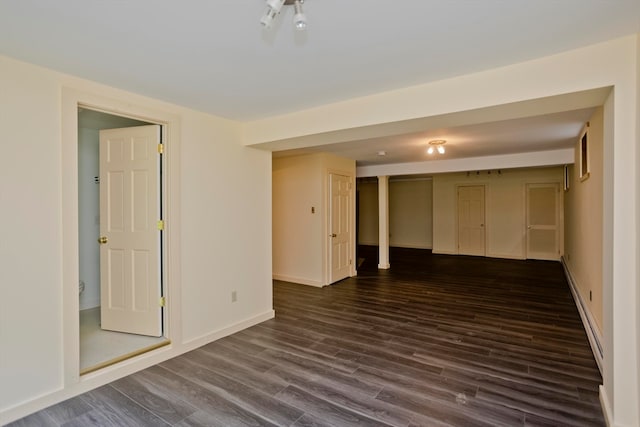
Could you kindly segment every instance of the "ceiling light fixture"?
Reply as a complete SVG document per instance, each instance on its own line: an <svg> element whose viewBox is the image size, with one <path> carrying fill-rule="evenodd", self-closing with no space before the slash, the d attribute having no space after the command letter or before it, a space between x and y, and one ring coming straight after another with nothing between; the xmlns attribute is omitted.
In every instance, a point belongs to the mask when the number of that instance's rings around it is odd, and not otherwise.
<svg viewBox="0 0 640 427"><path fill-rule="evenodd" d="M266 0L267 7L265 11L260 20L260 23L266 28L271 28L275 19L280 12L286 0Z"/></svg>
<svg viewBox="0 0 640 427"><path fill-rule="evenodd" d="M444 144L446 144L446 140L439 139L441 140L433 140L428 142L429 146L428 150L427 148L427 152L430 156L431 155L437 150L438 154L443 154L445 153L445 149Z"/></svg>
<svg viewBox="0 0 640 427"><path fill-rule="evenodd" d="M272 27L275 20L284 5L293 5L294 9L293 24L296 29L302 31L306 29L307 25L307 18L303 11L302 6L305 0L266 0L267 7L260 20L263 27L268 29Z"/></svg>
<svg viewBox="0 0 640 427"><path fill-rule="evenodd" d="M302 8L302 4L303 0L294 0L294 6L295 14L294 12L293 22L296 29L302 31L306 30L307 24L307 19L304 13Z"/></svg>

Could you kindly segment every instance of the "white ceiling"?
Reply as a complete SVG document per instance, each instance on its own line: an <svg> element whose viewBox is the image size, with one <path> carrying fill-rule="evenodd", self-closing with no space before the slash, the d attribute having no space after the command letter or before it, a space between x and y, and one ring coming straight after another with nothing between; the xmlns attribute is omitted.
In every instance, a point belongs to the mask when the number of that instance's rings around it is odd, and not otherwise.
<svg viewBox="0 0 640 427"><path fill-rule="evenodd" d="M272 31L262 30L259 23L265 0L193 0L180 2L165 0L0 0L0 54L238 121L248 121L293 112L333 102L498 67L585 46L640 31L640 0L407 0L396 2L385 0L307 0L304 5L309 21L308 32L296 32L291 26L292 9L288 5ZM421 154L425 139L436 138L445 130L450 140L448 156L473 156L524 149L538 151L553 144L566 145L579 131L579 122L585 121L589 111L578 111L448 129L429 129L393 138L394 149L388 149L389 137L369 140L366 152L357 150L365 142L333 147L346 156L357 158L360 165L381 162L371 155L373 146L388 151L387 162L402 162Z"/></svg>

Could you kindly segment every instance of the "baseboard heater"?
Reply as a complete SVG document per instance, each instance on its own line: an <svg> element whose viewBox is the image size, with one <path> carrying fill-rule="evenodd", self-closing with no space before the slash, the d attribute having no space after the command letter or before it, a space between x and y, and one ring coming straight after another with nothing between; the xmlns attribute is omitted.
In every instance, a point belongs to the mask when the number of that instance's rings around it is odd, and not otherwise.
<svg viewBox="0 0 640 427"><path fill-rule="evenodd" d="M603 369L603 350L601 342L601 338L598 333L595 323L590 313L586 307L582 298L578 290L572 275L565 261L564 257L562 257L561 262L575 302L578 310L594 356L599 369L602 375Z"/></svg>

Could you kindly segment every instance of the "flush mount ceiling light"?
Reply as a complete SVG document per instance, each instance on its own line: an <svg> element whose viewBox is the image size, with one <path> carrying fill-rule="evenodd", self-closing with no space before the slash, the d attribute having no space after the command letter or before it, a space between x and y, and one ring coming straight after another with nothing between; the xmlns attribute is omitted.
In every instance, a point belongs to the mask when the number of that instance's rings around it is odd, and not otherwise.
<svg viewBox="0 0 640 427"><path fill-rule="evenodd" d="M307 26L307 18L303 11L302 6L305 0L266 0L267 7L260 20L263 27L268 29L272 27L275 20L284 5L292 5L294 8L293 25L298 30L305 30Z"/></svg>
<svg viewBox="0 0 640 427"><path fill-rule="evenodd" d="M444 154L445 152L444 144L446 144L446 140L445 140L439 139L441 140L433 140L428 142L429 146L427 153L431 155L432 154L436 151L436 149L439 154Z"/></svg>

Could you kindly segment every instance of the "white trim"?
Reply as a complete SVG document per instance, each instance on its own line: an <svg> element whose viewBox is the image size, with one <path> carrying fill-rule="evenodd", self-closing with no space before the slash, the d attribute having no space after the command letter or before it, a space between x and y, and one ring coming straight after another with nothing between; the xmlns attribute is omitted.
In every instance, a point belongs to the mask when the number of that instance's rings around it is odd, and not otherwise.
<svg viewBox="0 0 640 427"><path fill-rule="evenodd" d="M287 282L306 285L317 287L322 287L326 285L321 282L322 281L312 280L292 276L284 275L272 274L273 280L275 280Z"/></svg>
<svg viewBox="0 0 640 427"><path fill-rule="evenodd" d="M421 245L401 244L396 244L390 243L390 248L398 248L419 249L433 249L432 245Z"/></svg>
<svg viewBox="0 0 640 427"><path fill-rule="evenodd" d="M603 385L599 385L599 398L603 412L604 419L606 423L607 427L614 427L615 425L612 416L611 406L609 401L607 397L608 396L605 390Z"/></svg>
<svg viewBox="0 0 640 427"><path fill-rule="evenodd" d="M510 254L493 253L493 252L489 253L489 251L485 256L485 257L490 258L507 259L520 260L525 260L526 258L522 256Z"/></svg>
<svg viewBox="0 0 640 427"><path fill-rule="evenodd" d="M369 246L378 246L378 242L377 240L375 241L362 241L358 242L358 245Z"/></svg>
<svg viewBox="0 0 640 427"><path fill-rule="evenodd" d="M165 220L171 225L165 232L163 243L163 290L167 299L167 305L163 313L164 328L163 335L176 344L182 341L181 332L180 243L180 116L118 99L114 99L70 87L64 86L61 93L62 167L62 207L63 217L62 238L63 278L63 346L64 361L63 378L64 387L76 389L81 380L79 373L79 301L77 287L78 279L78 212L77 151L78 141L77 126L79 106L162 125L163 139L165 150L162 181L163 203L163 213Z"/></svg>
<svg viewBox="0 0 640 427"><path fill-rule="evenodd" d="M564 257L561 257L561 262L564 269L565 275L570 286L570 289L578 310L596 362L601 373L603 372L603 360L604 356L602 344L602 338L599 333L595 321L583 301L582 297L578 291L575 281L568 266L565 261Z"/></svg>
<svg viewBox="0 0 640 427"><path fill-rule="evenodd" d="M440 250L432 250L432 253L435 254L452 255L458 255L458 253L454 251Z"/></svg>
<svg viewBox="0 0 640 427"><path fill-rule="evenodd" d="M181 346L187 349L180 352L182 353L190 351L212 342L248 328L275 317L275 310L268 310L268 311L241 321L235 323L231 325L218 330L187 341Z"/></svg>

